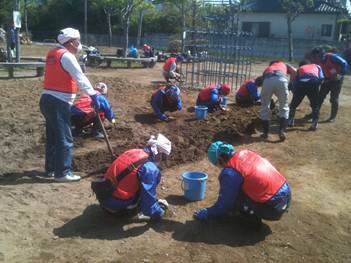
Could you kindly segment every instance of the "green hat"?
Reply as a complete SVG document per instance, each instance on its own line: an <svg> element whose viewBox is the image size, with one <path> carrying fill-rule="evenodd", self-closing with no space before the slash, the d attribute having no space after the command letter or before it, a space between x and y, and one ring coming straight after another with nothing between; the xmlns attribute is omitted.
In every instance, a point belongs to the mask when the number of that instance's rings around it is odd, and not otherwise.
<svg viewBox="0 0 351 263"><path fill-rule="evenodd" d="M224 154L228 155L235 151L235 149L231 144L227 144L221 141L217 141L213 143L212 143L208 149L208 158L211 163L215 165L217 165L218 160L218 156Z"/></svg>

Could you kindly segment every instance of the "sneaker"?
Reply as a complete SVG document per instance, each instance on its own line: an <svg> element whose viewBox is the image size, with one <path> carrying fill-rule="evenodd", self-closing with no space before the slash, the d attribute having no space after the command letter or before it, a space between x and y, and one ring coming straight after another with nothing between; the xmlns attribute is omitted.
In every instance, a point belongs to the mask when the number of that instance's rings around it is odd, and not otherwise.
<svg viewBox="0 0 351 263"><path fill-rule="evenodd" d="M288 122L288 127L294 127L294 125L295 119L289 119Z"/></svg>
<svg viewBox="0 0 351 263"><path fill-rule="evenodd" d="M281 141L285 141L285 140L287 136L286 137L286 132L280 132L279 135L279 137Z"/></svg>
<svg viewBox="0 0 351 263"><path fill-rule="evenodd" d="M309 130L313 131L317 131L316 130L318 126L318 122L314 121L314 123L313 121L309 129Z"/></svg>
<svg viewBox="0 0 351 263"><path fill-rule="evenodd" d="M58 182L71 182L78 181L82 178L79 176L71 174L67 174L67 175L60 177L55 177L55 179L54 180Z"/></svg>
<svg viewBox="0 0 351 263"><path fill-rule="evenodd" d="M46 172L45 175L45 177L52 178L54 177L54 172Z"/></svg>
<svg viewBox="0 0 351 263"><path fill-rule="evenodd" d="M97 139L104 139L104 135L100 132L97 132L94 137Z"/></svg>
<svg viewBox="0 0 351 263"><path fill-rule="evenodd" d="M327 122L334 123L336 119L332 117L331 117L327 119Z"/></svg>

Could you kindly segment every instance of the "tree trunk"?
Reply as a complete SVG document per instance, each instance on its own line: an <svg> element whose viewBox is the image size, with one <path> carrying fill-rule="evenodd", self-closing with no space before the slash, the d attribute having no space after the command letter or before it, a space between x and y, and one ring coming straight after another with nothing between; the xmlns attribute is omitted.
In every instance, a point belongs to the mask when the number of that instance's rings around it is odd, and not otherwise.
<svg viewBox="0 0 351 263"><path fill-rule="evenodd" d="M28 37L29 32L28 27L28 9L27 11L28 5L28 1L26 0L24 2L24 16L25 28L25 32Z"/></svg>
<svg viewBox="0 0 351 263"><path fill-rule="evenodd" d="M88 41L87 28L87 1L89 0L84 0L84 41L86 45L88 45Z"/></svg>
<svg viewBox="0 0 351 263"><path fill-rule="evenodd" d="M130 19L128 15L126 18L126 19L124 27L124 35L125 39L124 52L125 57L127 57L128 52L129 40L129 29Z"/></svg>
<svg viewBox="0 0 351 263"><path fill-rule="evenodd" d="M108 30L109 40L109 47L113 46L112 45L112 32L111 19L111 15L108 11L106 15L107 15Z"/></svg>
<svg viewBox="0 0 351 263"><path fill-rule="evenodd" d="M287 18L288 35L288 41L289 57L289 61L293 61L292 60L294 56L293 51L293 46L292 29L292 19L290 15L288 13Z"/></svg>
<svg viewBox="0 0 351 263"><path fill-rule="evenodd" d="M141 42L142 28L143 18L144 14L144 10L140 10L138 24L137 40L137 47L140 47L141 46Z"/></svg>

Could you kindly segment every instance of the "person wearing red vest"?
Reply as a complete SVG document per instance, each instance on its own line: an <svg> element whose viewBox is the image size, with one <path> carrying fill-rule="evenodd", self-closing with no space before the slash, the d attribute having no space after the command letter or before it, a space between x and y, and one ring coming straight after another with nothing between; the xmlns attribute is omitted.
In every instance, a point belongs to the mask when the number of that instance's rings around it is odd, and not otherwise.
<svg viewBox="0 0 351 263"><path fill-rule="evenodd" d="M324 52L321 48L314 48L311 53L311 61L316 64L320 65L323 70L325 76L325 80L322 84L319 92L318 105L319 111L324 101L324 100L330 91L331 114L328 120L330 122L334 122L338 111L339 101L339 95L342 87L344 76L349 68L348 62L341 57L336 54L332 53L328 53ZM308 119L312 118L312 113L305 116Z"/></svg>
<svg viewBox="0 0 351 263"><path fill-rule="evenodd" d="M48 176L53 177L57 181L62 182L79 181L80 177L72 173L72 156L73 140L71 132L70 113L72 105L79 87L81 91L91 96L94 105L98 108L98 103L96 99L96 93L91 84L82 71L75 56L82 48L79 31L72 28L62 29L57 38L60 45L50 50L47 54L44 79L44 90L41 96L39 105L46 122L46 141L45 164L45 171Z"/></svg>
<svg viewBox="0 0 351 263"><path fill-rule="evenodd" d="M91 133L95 138L100 139L104 137L101 131L100 123L97 116L96 111L97 110L100 117L103 122L105 118L114 125L116 124L115 115L110 104L105 96L107 95L107 84L100 82L95 85L94 89L97 91L97 100L99 103L99 109L94 109L90 96L83 94L77 99L75 100L74 104L71 109L71 115L72 131L74 134L74 136L78 136L83 132L83 128L87 126L92 125L92 129Z"/></svg>
<svg viewBox="0 0 351 263"><path fill-rule="evenodd" d="M224 110L221 106L220 104L223 96L228 96L231 90L230 86L227 84L217 84L215 85L211 85L201 90L197 98L196 105L199 106L204 106L208 107L208 112L212 112L216 110L216 109L220 109Z"/></svg>
<svg viewBox="0 0 351 263"><path fill-rule="evenodd" d="M152 135L144 149L134 149L128 150L120 155L111 165L103 177L92 183L92 188L102 208L111 213L115 213L119 214L127 212L139 206L141 213L138 215L143 218L152 218L156 219L162 217L168 205L167 200L157 199L156 189L161 179L161 174L158 165L171 153L171 143L163 134L158 134L157 138Z"/></svg>
<svg viewBox="0 0 351 263"><path fill-rule="evenodd" d="M208 208L202 208L194 213L195 218L201 220L205 220L218 217L233 212L251 223L260 225L262 220L279 220L288 209L291 199L291 194L289 186L285 178L281 174L270 162L251 150L245 150L235 151L234 147L221 141L216 141L209 146L208 151L208 159L213 164L223 168L219 176L220 189L218 199L214 205Z"/></svg>
<svg viewBox="0 0 351 263"><path fill-rule="evenodd" d="M263 80L262 76L247 81L243 84L241 85L236 94L236 103L243 106L248 105L252 105L259 101L260 99L260 95L258 91L258 87L262 86Z"/></svg>
<svg viewBox="0 0 351 263"><path fill-rule="evenodd" d="M272 61L269 65L264 71L263 76L264 80L261 92L261 103L260 118L262 121L263 131L262 138L267 139L268 137L270 121L270 106L272 99L273 94L278 98L279 106L279 136L281 141L284 141L286 138L286 130L289 114L289 110L288 97L289 93L288 86L289 80L288 75L290 75L290 82L294 79L296 73L296 69L290 65L280 61Z"/></svg>
<svg viewBox="0 0 351 263"><path fill-rule="evenodd" d="M176 111L180 111L182 108L182 102L180 94L180 89L175 85L168 84L167 86L159 88L156 92L154 92L151 98L151 105L157 118L163 121L168 121L172 119L171 117L164 113L167 111L173 112Z"/></svg>
<svg viewBox="0 0 351 263"><path fill-rule="evenodd" d="M294 120L296 109L300 104L306 95L309 99L312 110L313 115L312 119L312 123L309 130L315 131L317 129L319 116L318 99L319 87L323 80L324 76L322 69L319 65L315 64L310 64L306 61L302 61L299 66L296 77L293 84L293 97L290 106L289 118L288 127L294 127Z"/></svg>
<svg viewBox="0 0 351 263"><path fill-rule="evenodd" d="M179 55L175 57L171 57L166 60L164 65L163 68L163 75L166 81L168 82L171 80L169 79L174 79L179 80L181 76L179 72L180 63L184 61L184 60L183 56Z"/></svg>

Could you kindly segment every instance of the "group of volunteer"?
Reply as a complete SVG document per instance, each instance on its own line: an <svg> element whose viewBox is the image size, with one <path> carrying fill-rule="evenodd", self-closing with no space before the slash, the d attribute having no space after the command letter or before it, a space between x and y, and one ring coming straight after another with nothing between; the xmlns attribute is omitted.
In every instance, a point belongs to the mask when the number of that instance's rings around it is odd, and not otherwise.
<svg viewBox="0 0 351 263"><path fill-rule="evenodd" d="M115 115L106 97L108 90L106 83L99 82L93 87L82 71L75 56L82 49L79 31L72 28L62 29L57 38L60 45L47 53L44 83L44 90L40 99L40 109L45 119L46 135L45 166L46 175L59 182L79 181L81 177L72 173L72 161L73 135L78 136L85 132L85 128L89 125L91 134L97 138L104 137L101 133L102 122L105 118L113 124L116 124ZM215 141L208 146L207 154L209 162L222 169L219 176L219 191L218 200L211 206L194 211L194 218L202 221L228 214L234 214L260 226L262 220L279 220L288 209L291 201L291 192L285 177L267 160L251 150L237 150L230 144L220 141ZM317 64L302 63L297 70L288 64L280 61L272 61L261 77L247 81L240 87L236 95L236 100L239 105L261 103L261 117L263 125L263 137L268 137L271 98L273 94L277 96L279 104L280 134L281 140L285 135L286 124L293 125L295 110L305 95L310 99L312 110L312 125L317 126L319 110L327 93L331 92L332 111L330 121L335 120L338 107L338 98L347 64L337 55L314 50L311 61ZM140 211L140 217L151 219L158 219L164 216L169 205L166 200L157 198L157 187L161 179L160 163L166 160L172 151L172 143L164 134L151 135L143 148L127 150L116 158L104 174L92 183L92 188L102 208L109 213L120 214L130 211ZM154 92L151 97L151 106L157 118L162 121L168 121L172 119L166 112L182 111L181 93L178 86L173 83L169 83ZM230 94L231 88L228 84L219 83L203 88L198 94L196 105L207 107L209 111L224 110L221 103L222 99ZM168 58L163 68L163 74L166 80L180 79L179 64L184 59L180 56ZM288 74L292 83L293 97L290 107L290 116L288 101ZM82 94L75 100L79 88ZM260 95L257 88L261 86L262 90ZM319 84L324 80L320 91ZM145 51L151 51L146 46Z"/></svg>

